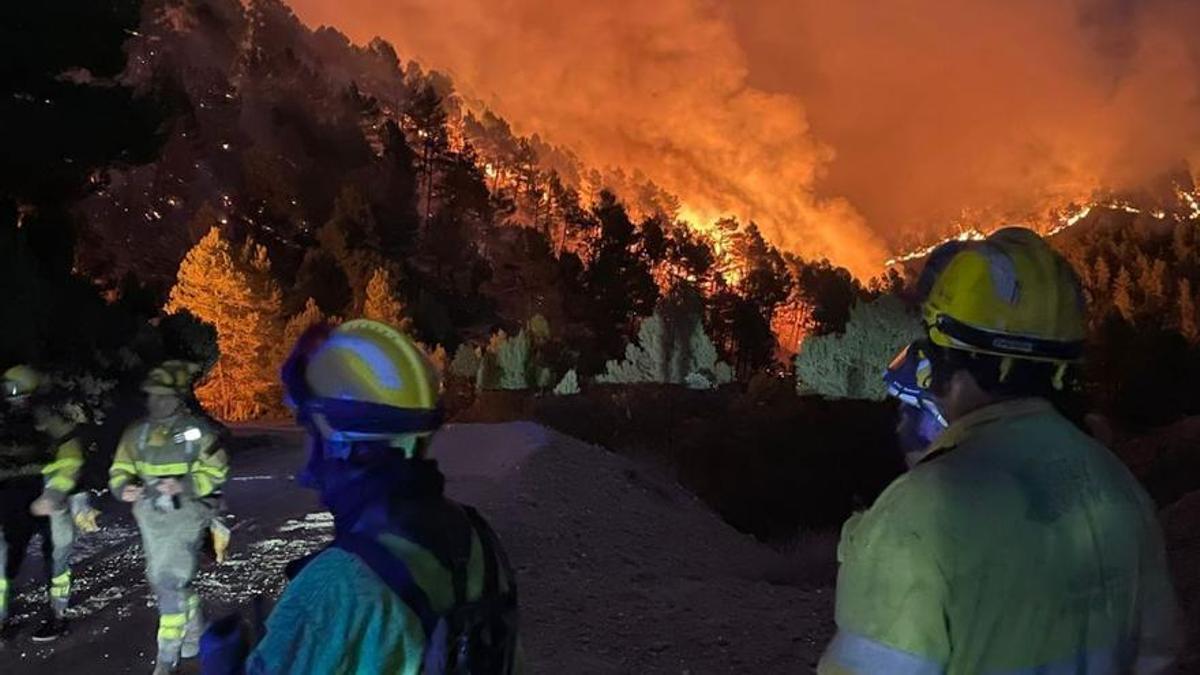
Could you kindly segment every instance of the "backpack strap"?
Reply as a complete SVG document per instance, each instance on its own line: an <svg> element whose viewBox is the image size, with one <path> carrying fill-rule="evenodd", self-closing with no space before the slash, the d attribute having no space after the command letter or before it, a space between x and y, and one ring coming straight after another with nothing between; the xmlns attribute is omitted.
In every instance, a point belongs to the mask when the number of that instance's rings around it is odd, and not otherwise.
<svg viewBox="0 0 1200 675"><path fill-rule="evenodd" d="M508 583L508 594L516 595L516 580L505 550L499 544L498 538L490 525L474 507L463 505L462 508L475 532L479 534L485 566L483 598L491 598L498 595L499 583L499 573L502 569Z"/></svg>
<svg viewBox="0 0 1200 675"><path fill-rule="evenodd" d="M415 613L422 625L427 641L432 636L439 618L433 609L427 595L414 580L407 564L390 554L384 546L375 539L366 535L351 532L338 534L331 547L339 548L356 556L361 560Z"/></svg>

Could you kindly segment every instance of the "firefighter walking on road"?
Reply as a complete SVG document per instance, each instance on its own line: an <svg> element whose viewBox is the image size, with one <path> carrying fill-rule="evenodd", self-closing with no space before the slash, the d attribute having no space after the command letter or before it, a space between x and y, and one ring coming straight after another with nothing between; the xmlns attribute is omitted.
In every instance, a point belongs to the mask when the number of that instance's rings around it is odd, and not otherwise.
<svg viewBox="0 0 1200 675"><path fill-rule="evenodd" d="M0 449L0 490L5 514L0 524L0 624L5 625L4 636L11 635L16 627L7 624L11 588L30 537L38 530L50 538L49 575L50 612L31 638L35 641L44 642L55 640L67 632L66 618L71 586L70 560L76 533L68 498L75 489L84 460L82 443L75 436L76 426L58 414L45 398L47 387L46 378L30 366L17 366L6 370L0 383L6 408L3 424L4 447Z"/></svg>
<svg viewBox="0 0 1200 675"><path fill-rule="evenodd" d="M192 588L201 548L217 509L216 493L228 476L227 456L211 423L188 409L187 403L200 368L194 364L169 360L151 371L142 387L147 395L148 417L131 425L121 437L110 471L110 490L121 500L133 504L133 512L141 532L148 579L156 595L160 616L155 674L175 672L181 658L195 657L203 624L200 600Z"/></svg>

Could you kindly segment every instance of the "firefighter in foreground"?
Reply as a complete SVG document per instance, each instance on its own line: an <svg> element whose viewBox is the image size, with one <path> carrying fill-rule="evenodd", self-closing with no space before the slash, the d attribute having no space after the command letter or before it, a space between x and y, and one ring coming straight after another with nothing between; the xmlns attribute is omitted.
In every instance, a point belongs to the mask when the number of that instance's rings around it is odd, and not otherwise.
<svg viewBox="0 0 1200 675"><path fill-rule="evenodd" d="M75 489L84 460L82 445L75 435L75 425L56 413L46 400L48 385L41 373L28 366L17 366L5 371L1 384L6 405L0 463L0 507L5 513L0 528L0 625L4 625L3 634L9 637L16 627L6 625L12 580L16 575L30 537L37 529L50 538L49 575L50 613L31 638L36 642L53 641L67 632L66 612L71 588L70 560L75 538L75 524L72 519L70 496ZM95 530L94 514L91 520L81 524ZM5 532L4 521L8 521L9 531ZM8 547L9 539L14 545L12 551Z"/></svg>
<svg viewBox="0 0 1200 675"><path fill-rule="evenodd" d="M838 632L818 667L821 674L1170 673L1177 647L1176 607L1154 505L1116 457L1061 416L1049 401L1057 396L1069 364L1081 358L1085 330L1079 283L1065 261L1029 229L1009 228L955 251L938 272L923 308L928 337L914 346L931 361L929 389L949 424L912 470L896 480L865 514L853 517L843 529L836 609Z"/></svg>
<svg viewBox="0 0 1200 675"><path fill-rule="evenodd" d="M334 516L336 536L333 545L290 567L291 581L266 623L266 634L244 663L234 617L215 625L204 637L204 672L289 673L427 673L460 672L502 674L514 672L518 652L516 591L513 574L494 532L474 509L454 503L443 496L444 478L434 461L426 458L432 434L440 426L439 385L434 370L418 346L406 336L381 323L359 319L333 329L318 325L300 339L282 373L289 400L310 437L310 456L299 480L317 491Z"/></svg>
<svg viewBox="0 0 1200 675"><path fill-rule="evenodd" d="M190 363L169 360L151 371L142 387L147 395L148 418L133 424L122 435L110 471L110 491L123 501L133 503L133 513L141 531L148 580L156 595L160 617L157 638L158 647L155 674L175 671L180 659L197 656L203 621L199 598L192 587L201 547L217 509L215 493L225 481L228 473L227 456L209 422L188 410L187 404L199 367Z"/></svg>

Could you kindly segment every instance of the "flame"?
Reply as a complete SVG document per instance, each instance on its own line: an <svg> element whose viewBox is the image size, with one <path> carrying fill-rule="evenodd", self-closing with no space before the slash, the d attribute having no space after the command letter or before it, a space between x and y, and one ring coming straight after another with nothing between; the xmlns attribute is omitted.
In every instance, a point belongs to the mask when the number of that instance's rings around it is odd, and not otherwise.
<svg viewBox="0 0 1200 675"><path fill-rule="evenodd" d="M507 119L518 134L538 136L571 151L588 167L615 167L645 175L705 217L687 218L703 229L713 212L756 221L775 245L810 258L825 256L863 278L875 275L898 243L918 236L937 237L963 208L996 215L996 221L1012 221L1081 201L1094 194L1135 190L1182 160L1200 161L1200 118L1193 109L1200 87L1191 26L1200 25L1200 3L915 0L909 3L808 0L677 0L588 3L541 0L291 0L302 21L335 25L361 44L380 34L403 56L448 73L465 100L482 103Z"/></svg>

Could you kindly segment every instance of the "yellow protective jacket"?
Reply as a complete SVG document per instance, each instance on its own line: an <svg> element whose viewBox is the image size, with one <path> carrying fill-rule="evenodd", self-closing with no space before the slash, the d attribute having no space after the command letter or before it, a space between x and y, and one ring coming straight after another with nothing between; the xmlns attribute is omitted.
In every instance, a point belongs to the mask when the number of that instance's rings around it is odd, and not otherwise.
<svg viewBox="0 0 1200 675"><path fill-rule="evenodd" d="M228 476L228 457L220 442L220 437L207 420L187 412L164 420L142 420L130 426L121 437L109 473L109 488L115 494L128 484L135 481L145 484L169 477L183 480L186 493L200 498L210 495L224 484Z"/></svg>
<svg viewBox="0 0 1200 675"><path fill-rule="evenodd" d="M65 496L73 492L77 484L84 462L84 447L76 435L77 426L54 412L35 412L37 427L47 438L54 451L54 459L41 469L46 490Z"/></svg>
<svg viewBox="0 0 1200 675"><path fill-rule="evenodd" d="M1154 505L1114 454L1078 430L1043 400L1026 399L990 406L956 421L943 433L920 464L892 484L868 511L851 519L843 529L836 607L837 634L820 663L819 674L1095 674L1170 672L1177 645L1176 606Z"/></svg>
<svg viewBox="0 0 1200 675"><path fill-rule="evenodd" d="M0 450L0 455L4 455L4 461L0 461L0 478L43 475L45 489L65 497L75 489L84 461L83 445L76 436L76 425L55 412L43 407L36 407L30 421L15 433L20 438L11 438Z"/></svg>

